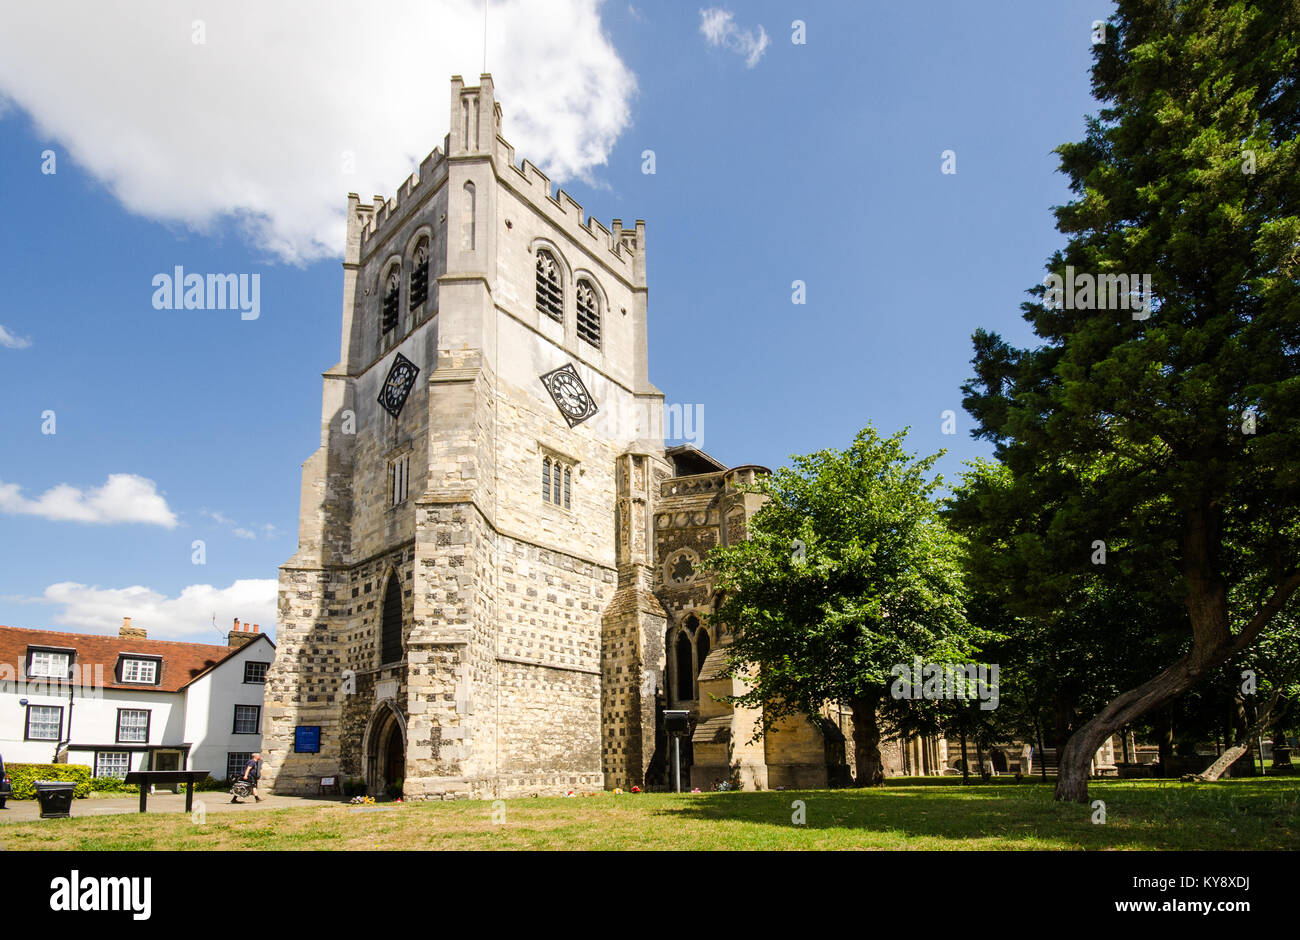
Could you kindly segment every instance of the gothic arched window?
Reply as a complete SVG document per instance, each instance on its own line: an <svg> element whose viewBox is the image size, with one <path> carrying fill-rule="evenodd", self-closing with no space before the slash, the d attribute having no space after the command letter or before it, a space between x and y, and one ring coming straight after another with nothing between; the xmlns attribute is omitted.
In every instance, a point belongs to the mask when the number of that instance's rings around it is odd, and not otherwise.
<svg viewBox="0 0 1300 940"><path fill-rule="evenodd" d="M711 647L709 635L707 629L701 627L696 634L696 639L697 655L696 659L697 665L697 672L702 669Z"/></svg>
<svg viewBox="0 0 1300 940"><path fill-rule="evenodd" d="M596 292L590 283L585 280L579 280L576 285L575 292L577 311L577 330L579 337L596 347L600 348L600 317L599 304Z"/></svg>
<svg viewBox="0 0 1300 940"><path fill-rule="evenodd" d="M412 258L412 267L409 291L410 296L409 307L413 310L426 302L428 297L429 279L429 239L425 237L418 243Z"/></svg>
<svg viewBox="0 0 1300 940"><path fill-rule="evenodd" d="M572 466L565 460L544 455L542 465L542 496L544 501L566 509L571 509L572 491Z"/></svg>
<svg viewBox="0 0 1300 940"><path fill-rule="evenodd" d="M563 322L563 296L559 268L552 254L545 250L539 250L537 254L536 273L536 309L558 322Z"/></svg>
<svg viewBox="0 0 1300 940"><path fill-rule="evenodd" d="M694 700L694 672L692 643L687 633L683 630L678 632L675 644L675 661L677 702Z"/></svg>
<svg viewBox="0 0 1300 940"><path fill-rule="evenodd" d="M380 664L399 662L402 658L402 594L398 575L395 571L390 573L383 603L380 642Z"/></svg>
<svg viewBox="0 0 1300 940"><path fill-rule="evenodd" d="M382 305L381 331L385 336L397 329L400 313L400 267L394 263L386 276Z"/></svg>

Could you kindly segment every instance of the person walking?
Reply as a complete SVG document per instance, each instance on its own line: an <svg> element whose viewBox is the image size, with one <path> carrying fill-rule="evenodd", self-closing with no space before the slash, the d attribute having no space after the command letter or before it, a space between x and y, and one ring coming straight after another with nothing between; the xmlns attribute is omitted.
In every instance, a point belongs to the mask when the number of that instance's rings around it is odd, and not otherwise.
<svg viewBox="0 0 1300 940"><path fill-rule="evenodd" d="M241 779L249 783L250 790L256 802L261 802L261 798L257 793L257 784L259 779L262 760L260 752L254 752L245 766ZM238 803L238 797L232 797L232 803Z"/></svg>

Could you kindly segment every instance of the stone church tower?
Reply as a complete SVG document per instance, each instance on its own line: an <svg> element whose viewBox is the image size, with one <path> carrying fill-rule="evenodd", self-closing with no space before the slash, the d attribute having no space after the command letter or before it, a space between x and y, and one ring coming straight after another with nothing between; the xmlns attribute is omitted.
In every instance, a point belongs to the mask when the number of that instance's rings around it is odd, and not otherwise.
<svg viewBox="0 0 1300 940"><path fill-rule="evenodd" d="M646 225L603 227L527 160L519 164L504 137L490 75L473 88L451 79L451 132L390 201L348 201L340 362L324 374L320 448L303 465L299 550L280 570L278 654L267 683L264 735L266 783L277 792L316 793L322 776L363 777L374 793L400 780L407 798L494 797L637 785L664 771L656 708L684 700L668 689L666 644L690 629L691 653L668 669L692 698L712 773L764 765L763 746L741 753L744 721L697 692L711 682L705 661L724 639L698 630L713 600L692 565L718 538L741 537L751 507L733 488L736 474L697 451L663 447L663 396L648 380ZM799 730L796 763L817 780L823 740Z"/></svg>

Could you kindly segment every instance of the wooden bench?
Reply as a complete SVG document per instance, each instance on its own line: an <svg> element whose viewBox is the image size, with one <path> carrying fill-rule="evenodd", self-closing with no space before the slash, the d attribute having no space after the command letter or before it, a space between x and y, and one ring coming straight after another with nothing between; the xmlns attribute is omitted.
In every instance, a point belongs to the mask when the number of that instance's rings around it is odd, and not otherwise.
<svg viewBox="0 0 1300 940"><path fill-rule="evenodd" d="M125 779L126 783L139 785L139 812L143 813L147 811L147 798L152 784L186 784L186 798L184 812L192 813L193 791L194 782L208 778L209 774L207 770L168 770L166 771L129 771Z"/></svg>

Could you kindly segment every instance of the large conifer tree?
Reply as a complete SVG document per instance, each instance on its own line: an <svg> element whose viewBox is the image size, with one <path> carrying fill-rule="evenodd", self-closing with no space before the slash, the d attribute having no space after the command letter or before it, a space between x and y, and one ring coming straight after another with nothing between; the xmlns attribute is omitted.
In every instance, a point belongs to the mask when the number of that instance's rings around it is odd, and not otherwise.
<svg viewBox="0 0 1300 940"><path fill-rule="evenodd" d="M1300 60L1300 5L1294 0L1120 0L1105 41L1095 47L1092 85L1102 108L1082 139L1057 150L1075 198L1054 211L1068 244L1048 262L1049 276L1088 275L1151 275L1152 309L1099 309L1098 295L1055 296L1041 285L1023 311L1043 344L1020 350L981 330L974 336L976 377L966 388L966 405L1012 475L1010 496L982 503L1002 517L984 523L1011 533L1005 550L1025 553L1031 575L1002 587L1010 602L1040 611L1063 599L1082 577L1111 576L1127 594L1144 593L1156 610L1175 600L1185 609L1186 653L1114 700L1072 734L1061 756L1057 799L1085 801L1089 758L1108 735L1178 697L1204 676L1252 645L1300 588ZM1098 564L1097 543L1104 543L1106 566Z"/></svg>

